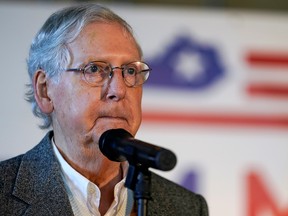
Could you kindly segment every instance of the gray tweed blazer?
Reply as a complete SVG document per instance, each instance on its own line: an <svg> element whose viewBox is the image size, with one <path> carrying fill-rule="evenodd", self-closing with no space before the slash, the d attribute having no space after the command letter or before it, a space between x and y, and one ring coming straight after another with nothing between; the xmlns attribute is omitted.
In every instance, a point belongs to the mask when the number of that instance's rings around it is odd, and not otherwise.
<svg viewBox="0 0 288 216"><path fill-rule="evenodd" d="M25 154L16 157L5 161L0 162L0 216L7 216L29 215L46 216L53 215L70 216L74 215L68 198L60 172L60 166L54 154L51 142L51 138L54 132L49 132L39 144ZM148 215L170 216L185 216L189 215L194 216L208 216L208 208L205 199L201 196L193 193L168 180L163 178L152 172L151 188L152 198L148 203Z"/></svg>

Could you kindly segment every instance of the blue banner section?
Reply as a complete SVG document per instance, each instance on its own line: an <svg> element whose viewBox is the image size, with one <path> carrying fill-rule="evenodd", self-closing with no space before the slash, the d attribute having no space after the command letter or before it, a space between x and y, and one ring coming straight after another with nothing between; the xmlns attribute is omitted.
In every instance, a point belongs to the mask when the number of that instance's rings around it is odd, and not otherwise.
<svg viewBox="0 0 288 216"><path fill-rule="evenodd" d="M194 192L198 193L202 193L199 190L198 180L199 178L197 171L192 170L188 170L184 175L181 180L180 185L181 185L187 189Z"/></svg>
<svg viewBox="0 0 288 216"><path fill-rule="evenodd" d="M175 38L159 56L148 57L147 62L152 67L152 73L146 85L154 85L172 88L181 88L195 90L206 88L212 85L224 76L224 67L219 55L218 50L212 45L198 43L189 36L183 34Z"/></svg>

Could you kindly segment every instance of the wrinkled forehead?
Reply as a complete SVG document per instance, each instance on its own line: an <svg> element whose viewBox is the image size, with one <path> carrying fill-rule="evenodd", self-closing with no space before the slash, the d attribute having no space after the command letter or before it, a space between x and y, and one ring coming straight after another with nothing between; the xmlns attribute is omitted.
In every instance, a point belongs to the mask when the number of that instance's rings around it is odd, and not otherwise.
<svg viewBox="0 0 288 216"><path fill-rule="evenodd" d="M109 22L105 21L101 22L97 21L98 22L92 22L86 25L81 31L74 41L77 40L83 40L84 43L91 44L91 46L94 41L100 41L100 43L102 39L103 44L106 43L124 43L128 41L128 42L133 44L138 52L138 53L141 59L142 57L142 50L140 46L134 36L133 31L128 28L120 23L113 21L115 22ZM124 37L126 39L125 41L117 40L117 35L118 33L120 39ZM121 34L121 38L120 36L119 34Z"/></svg>

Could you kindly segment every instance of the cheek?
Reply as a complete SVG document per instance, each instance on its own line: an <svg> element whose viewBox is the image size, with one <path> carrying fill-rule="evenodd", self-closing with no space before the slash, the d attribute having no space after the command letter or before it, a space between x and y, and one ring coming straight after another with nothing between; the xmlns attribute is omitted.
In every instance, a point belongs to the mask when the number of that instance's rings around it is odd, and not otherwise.
<svg viewBox="0 0 288 216"><path fill-rule="evenodd" d="M95 109L95 103L97 103L95 95L91 96L92 93L84 90L78 82L79 89L75 86L78 86L72 82L67 83L61 83L56 86L53 94L53 98L54 114L58 121L60 121L63 126L69 127L78 128L86 124L89 128L89 119L93 119L93 114L98 113L92 109Z"/></svg>
<svg viewBox="0 0 288 216"><path fill-rule="evenodd" d="M95 119L97 118L98 108L102 106L99 105L99 100L95 96L88 92L85 92L74 96L71 100L67 102L70 106L69 109L71 113L71 117L73 118L75 124L79 124L77 125L86 127L86 129L93 127Z"/></svg>

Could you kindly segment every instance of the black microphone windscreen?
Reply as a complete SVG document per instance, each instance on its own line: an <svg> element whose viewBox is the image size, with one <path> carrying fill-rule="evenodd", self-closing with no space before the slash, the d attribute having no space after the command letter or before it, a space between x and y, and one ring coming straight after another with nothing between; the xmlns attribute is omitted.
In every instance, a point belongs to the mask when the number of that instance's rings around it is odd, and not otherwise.
<svg viewBox="0 0 288 216"><path fill-rule="evenodd" d="M121 162L127 160L129 163L134 165L139 164L144 167L150 167L161 170L166 171L173 169L176 165L177 159L174 153L167 149L144 142L133 138L133 137L130 133L123 129L112 129L107 131L102 134L99 140L99 147L102 153L109 159L113 161Z"/></svg>

